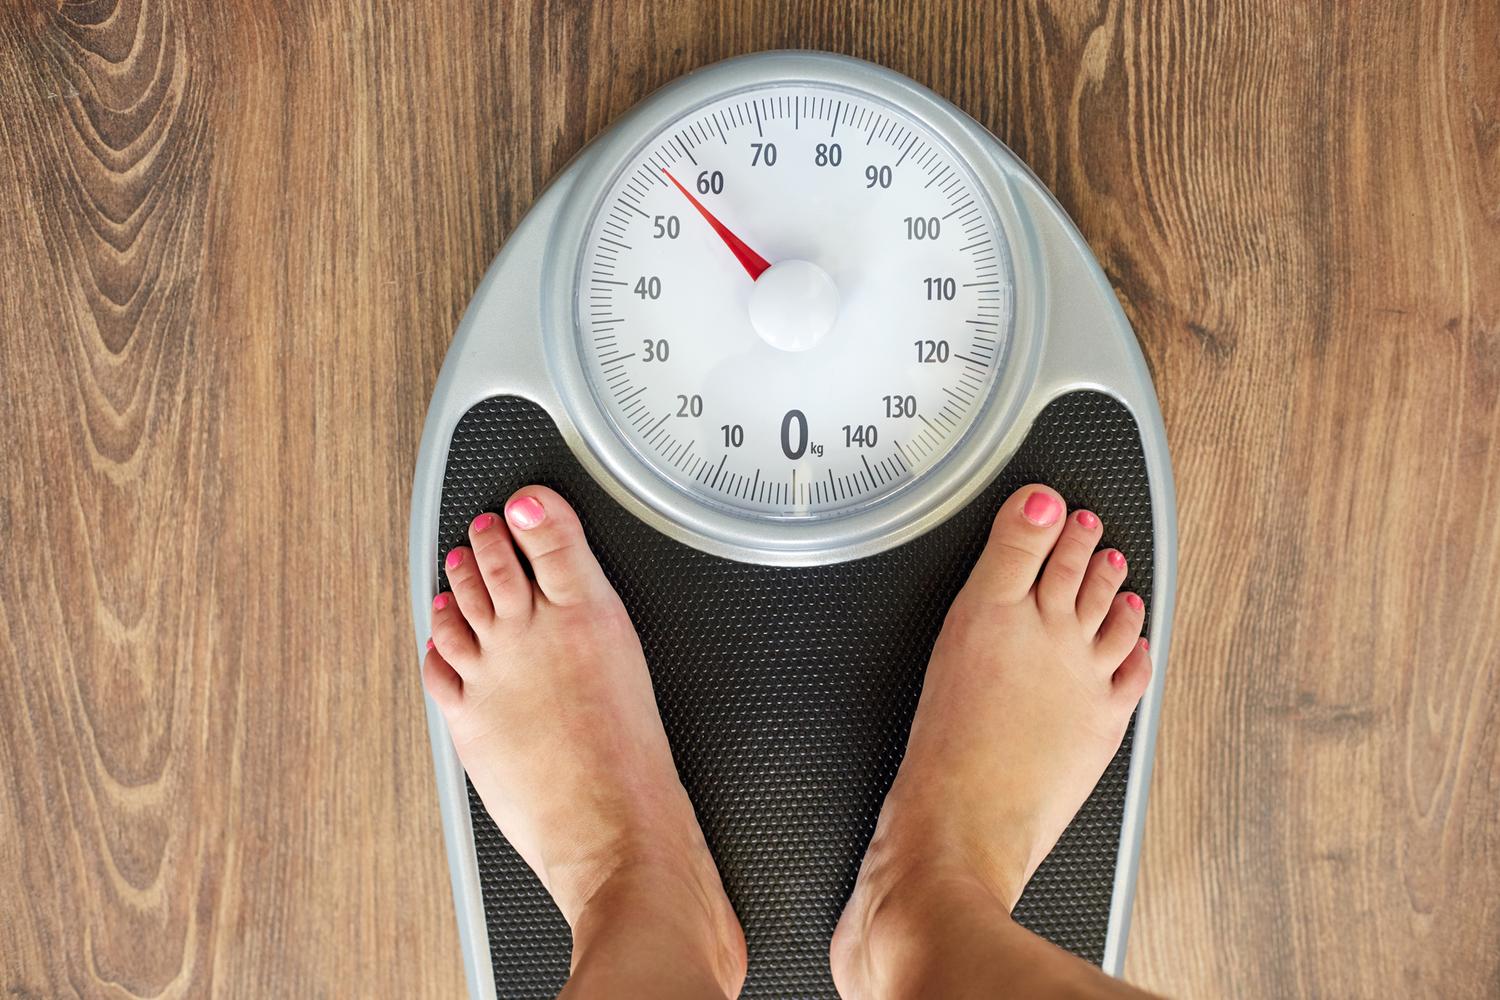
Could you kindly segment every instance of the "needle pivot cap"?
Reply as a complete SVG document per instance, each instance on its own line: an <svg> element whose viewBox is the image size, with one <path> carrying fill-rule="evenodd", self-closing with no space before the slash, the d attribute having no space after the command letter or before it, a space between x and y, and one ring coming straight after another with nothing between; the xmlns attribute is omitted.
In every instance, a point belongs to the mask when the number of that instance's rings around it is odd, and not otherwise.
<svg viewBox="0 0 1500 1000"><path fill-rule="evenodd" d="M837 319L840 301L837 288L828 273L814 263L801 260L785 260L773 264L754 281L749 298L749 315L754 329L765 342L779 350L797 352L810 350L827 334Z"/></svg>

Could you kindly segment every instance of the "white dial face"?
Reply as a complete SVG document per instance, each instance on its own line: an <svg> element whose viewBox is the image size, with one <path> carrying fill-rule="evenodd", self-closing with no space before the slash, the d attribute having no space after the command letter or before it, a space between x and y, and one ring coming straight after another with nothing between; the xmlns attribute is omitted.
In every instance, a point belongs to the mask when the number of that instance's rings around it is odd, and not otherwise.
<svg viewBox="0 0 1500 1000"><path fill-rule="evenodd" d="M957 447L992 392L1011 328L1013 289L1009 258L989 200L957 154L925 125L883 101L834 87L776 84L727 96L686 115L649 140L608 189L588 233L580 265L577 316L581 353L595 395L622 437L656 473L698 499L753 517L798 519L826 516L878 503L933 468Z"/></svg>

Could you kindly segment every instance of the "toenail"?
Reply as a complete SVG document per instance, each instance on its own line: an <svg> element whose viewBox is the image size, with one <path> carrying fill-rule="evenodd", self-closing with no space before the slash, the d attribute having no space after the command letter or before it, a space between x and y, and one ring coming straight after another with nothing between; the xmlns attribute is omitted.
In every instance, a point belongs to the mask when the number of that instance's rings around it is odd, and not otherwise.
<svg viewBox="0 0 1500 1000"><path fill-rule="evenodd" d="M545 511L541 503L531 496L523 496L513 500L505 507L506 518L519 529L531 529L543 522L545 515Z"/></svg>
<svg viewBox="0 0 1500 1000"><path fill-rule="evenodd" d="M1091 530L1098 526L1099 520L1097 516L1091 512L1086 510L1080 510L1076 516L1077 522L1085 529Z"/></svg>
<svg viewBox="0 0 1500 1000"><path fill-rule="evenodd" d="M434 648L434 642L430 637L426 641L426 649L430 651Z"/></svg>
<svg viewBox="0 0 1500 1000"><path fill-rule="evenodd" d="M495 519L494 515L490 513L483 513L473 520L471 527L474 532L482 532L488 529L493 523Z"/></svg>
<svg viewBox="0 0 1500 1000"><path fill-rule="evenodd" d="M1061 511L1061 505L1055 497L1048 493L1040 491L1036 491L1031 494L1025 502L1022 509L1023 516L1029 521L1038 526L1048 526L1055 523Z"/></svg>
<svg viewBox="0 0 1500 1000"><path fill-rule="evenodd" d="M1139 642L1140 647L1143 652L1149 651L1149 643L1146 638L1142 637Z"/></svg>
<svg viewBox="0 0 1500 1000"><path fill-rule="evenodd" d="M1118 550L1110 550L1107 554L1106 558L1110 565L1116 569L1124 570L1126 564L1126 560L1123 554Z"/></svg>
<svg viewBox="0 0 1500 1000"><path fill-rule="evenodd" d="M450 598L447 592L437 594L433 601L433 606L434 610L441 611L448 605Z"/></svg>
<svg viewBox="0 0 1500 1000"><path fill-rule="evenodd" d="M462 549L455 549L448 554L445 560L445 566L449 571L460 565L463 561L464 556Z"/></svg>
<svg viewBox="0 0 1500 1000"><path fill-rule="evenodd" d="M1135 594L1131 593L1125 596L1125 601L1133 611L1141 611L1144 607L1142 599Z"/></svg>

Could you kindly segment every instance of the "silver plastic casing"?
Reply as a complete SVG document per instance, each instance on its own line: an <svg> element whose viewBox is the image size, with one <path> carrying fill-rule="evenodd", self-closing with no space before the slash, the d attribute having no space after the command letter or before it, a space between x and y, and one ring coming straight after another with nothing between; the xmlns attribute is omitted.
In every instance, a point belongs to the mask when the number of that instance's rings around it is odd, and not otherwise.
<svg viewBox="0 0 1500 1000"><path fill-rule="evenodd" d="M1158 401L1135 336L1096 261L1063 210L1020 160L979 124L931 91L894 72L853 58L813 52L764 52L732 59L694 72L653 93L579 153L535 203L488 270L466 311L437 381L424 428L414 478L409 555L415 650L420 662L437 585L437 536L442 484L452 432L471 406L494 395L528 398L548 412L574 455L617 502L658 531L708 553L740 561L780 565L832 563L869 556L921 535L964 507L1009 461L1044 406L1062 394L1085 388L1112 395L1130 410L1140 430L1152 499L1155 571L1149 640L1158 662L1138 711L1104 960L1105 971L1118 975L1123 966L1175 599L1177 533L1172 473ZM1014 322L1005 367L977 420L953 454L889 500L848 515L797 521L751 518L695 501L653 472L617 434L593 398L580 358L573 314L577 265L588 224L620 165L676 120L733 91L780 84L814 84L848 89L893 106L923 122L965 162L990 200L1009 250L1014 280ZM427 713L467 980L472 997L494 997L495 991L464 773L443 720L429 698Z"/></svg>

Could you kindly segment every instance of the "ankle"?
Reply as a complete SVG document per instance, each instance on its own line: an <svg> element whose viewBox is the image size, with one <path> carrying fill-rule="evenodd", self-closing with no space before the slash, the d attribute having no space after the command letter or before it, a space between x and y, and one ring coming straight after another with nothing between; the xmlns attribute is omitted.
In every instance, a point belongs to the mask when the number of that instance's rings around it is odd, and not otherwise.
<svg viewBox="0 0 1500 1000"><path fill-rule="evenodd" d="M912 793L897 777L865 855L854 891L837 926L830 956L835 980L844 996L898 996L920 987L922 970L945 951L947 940L956 932L982 926L996 932L1010 925L1010 913L1032 869L1031 852L1020 849L1005 854L994 837L973 836L965 830L963 818L938 813L921 793Z"/></svg>
<svg viewBox="0 0 1500 1000"><path fill-rule="evenodd" d="M583 899L575 914L569 915L574 934L573 978L587 984L597 973L611 978L610 995L627 995L621 977L639 982L643 990L660 996L703 994L709 987L730 997L737 994L746 973L746 954L743 934L724 895L716 870L708 873L691 869L713 865L706 859L697 866L636 857L615 868Z"/></svg>
<svg viewBox="0 0 1500 1000"><path fill-rule="evenodd" d="M959 939L991 938L1010 923L1010 902L998 895L968 869L925 861L894 868L862 869L856 890L838 928L831 958L835 980L844 996L919 996L934 980L934 972L951 963L951 951Z"/></svg>
<svg viewBox="0 0 1500 1000"><path fill-rule="evenodd" d="M1020 816L1006 817L999 827L1008 833L998 837L991 817L978 829L973 818L961 811L955 813L947 804L964 800L958 789L944 786L945 778L930 777L918 786L926 791L914 792L900 781L892 789L867 852L860 878L885 896L910 899L931 891L981 891L1000 903L1008 916L1041 858L1035 856L1031 824Z"/></svg>

